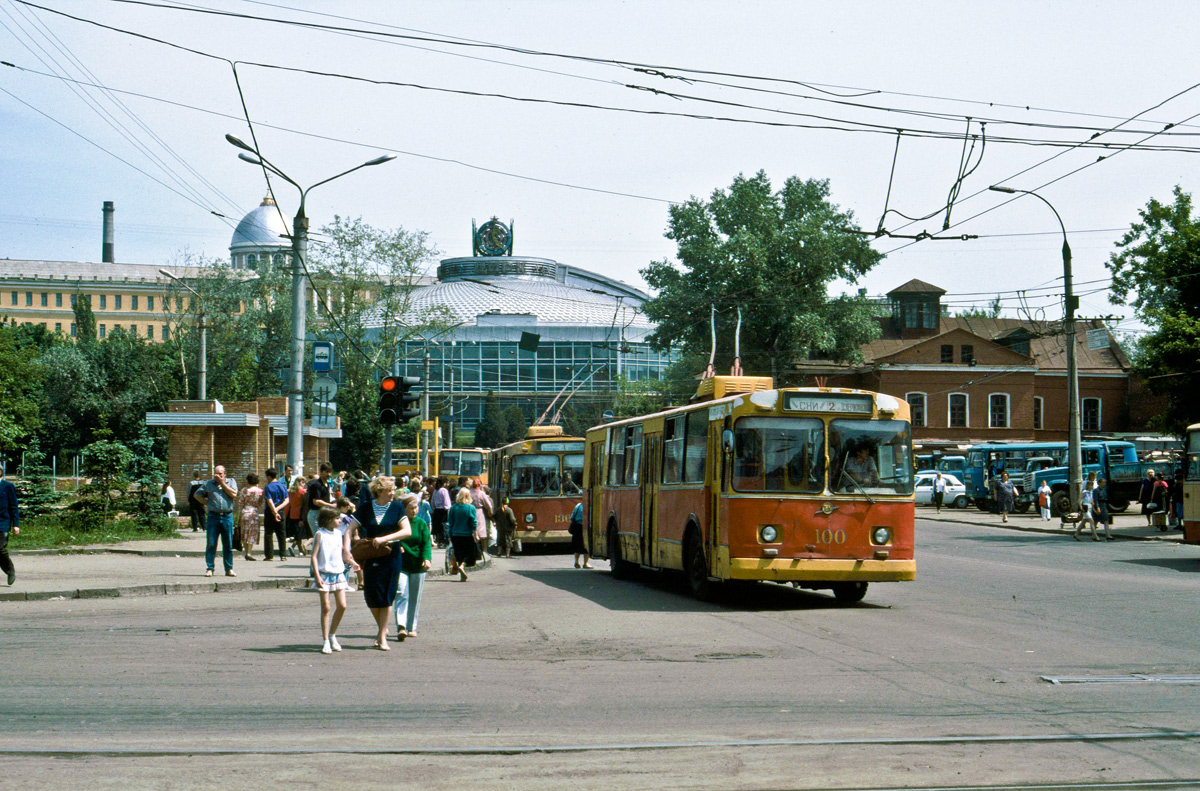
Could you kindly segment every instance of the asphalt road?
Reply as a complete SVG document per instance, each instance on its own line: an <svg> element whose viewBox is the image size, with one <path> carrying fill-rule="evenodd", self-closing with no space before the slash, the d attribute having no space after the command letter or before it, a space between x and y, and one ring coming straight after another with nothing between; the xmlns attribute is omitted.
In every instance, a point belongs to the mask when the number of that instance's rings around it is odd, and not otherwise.
<svg viewBox="0 0 1200 791"><path fill-rule="evenodd" d="M320 655L316 594L283 590L136 599L9 602L0 607L0 788L329 788L331 778L357 787L490 788L772 788L939 786L1002 783L1133 781L1200 777L1199 738L1041 741L1070 734L1161 734L1200 731L1200 684L1156 682L1052 685L1040 676L1200 675L1200 633L1196 619L1200 548L1155 542L1076 543L1069 538L922 520L918 525L918 582L872 586L862 605L840 607L828 595L766 585L735 590L724 605L692 601L672 575L645 574L638 582L615 582L604 569L576 571L562 554L503 560L464 584L445 578L428 582L419 635L385 654L371 648L369 615L355 593L341 635L344 653ZM329 753L347 748L384 751L370 756ZM1031 741L989 741L990 737L1032 737ZM252 750L248 755L213 754L223 749ZM611 749L654 744L663 749Z"/></svg>

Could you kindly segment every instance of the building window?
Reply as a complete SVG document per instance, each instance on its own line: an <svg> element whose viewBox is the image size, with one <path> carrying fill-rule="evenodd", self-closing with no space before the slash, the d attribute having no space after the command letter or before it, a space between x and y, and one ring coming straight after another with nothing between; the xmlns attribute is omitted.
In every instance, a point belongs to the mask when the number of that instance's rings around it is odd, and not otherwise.
<svg viewBox="0 0 1200 791"><path fill-rule="evenodd" d="M60 322L56 322L55 325L55 332L57 333L61 333L62 331L62 325Z"/></svg>
<svg viewBox="0 0 1200 791"><path fill-rule="evenodd" d="M968 395L961 393L955 393L948 396L948 426L954 428L963 428L968 427Z"/></svg>
<svg viewBox="0 0 1200 791"><path fill-rule="evenodd" d="M17 290L16 291L11 292L11 305L14 306L18 305L18 299L19 299Z"/></svg>
<svg viewBox="0 0 1200 791"><path fill-rule="evenodd" d="M62 292L55 294L55 306L61 308L63 305Z"/></svg>
<svg viewBox="0 0 1200 791"><path fill-rule="evenodd" d="M257 270L257 256L254 254L250 254L246 256L246 268L253 270Z"/></svg>
<svg viewBox="0 0 1200 791"><path fill-rule="evenodd" d="M277 253L273 257L273 262L275 266L280 267L284 264L284 258L283 254Z"/></svg>
<svg viewBox="0 0 1200 791"><path fill-rule="evenodd" d="M1034 397L1033 426L1034 430L1043 430L1043 421L1044 399L1041 397Z"/></svg>
<svg viewBox="0 0 1200 791"><path fill-rule="evenodd" d="M149 339L153 339L153 325L147 324L146 327L146 337Z"/></svg>
<svg viewBox="0 0 1200 791"><path fill-rule="evenodd" d="M138 310L138 295L131 295L131 310Z"/></svg>
<svg viewBox="0 0 1200 791"><path fill-rule="evenodd" d="M914 427L926 427L926 397L925 393L915 392L906 394L906 400L910 407L911 425Z"/></svg>
<svg viewBox="0 0 1200 791"><path fill-rule="evenodd" d="M161 340L165 341L169 339L169 333L168 326L164 324L161 327L161 332L160 334Z"/></svg>
<svg viewBox="0 0 1200 791"><path fill-rule="evenodd" d="M40 307L48 307L48 293L42 292L40 295Z"/></svg>
<svg viewBox="0 0 1200 791"><path fill-rule="evenodd" d="M106 337L106 324L98 324L98 334L101 339Z"/></svg>
<svg viewBox="0 0 1200 791"><path fill-rule="evenodd" d="M122 295L114 295L114 309L118 310L122 309Z"/></svg>
<svg viewBox="0 0 1200 791"><path fill-rule="evenodd" d="M1004 393L994 393L989 396L989 428L1009 428L1009 395Z"/></svg>
<svg viewBox="0 0 1200 791"><path fill-rule="evenodd" d="M70 298L70 303L72 310L76 307L78 295L72 294Z"/></svg>
<svg viewBox="0 0 1200 791"><path fill-rule="evenodd" d="M99 298L101 303L99 305L100 309L107 309L107 295L101 294Z"/></svg>
<svg viewBox="0 0 1200 791"><path fill-rule="evenodd" d="M76 329L76 324L72 322L70 325L70 333L71 337L76 337L77 334Z"/></svg>
<svg viewBox="0 0 1200 791"><path fill-rule="evenodd" d="M953 363L953 345L949 344L945 344L940 346L940 363Z"/></svg>
<svg viewBox="0 0 1200 791"><path fill-rule="evenodd" d="M1101 431L1101 399L1097 398L1083 398L1081 402L1082 422L1082 431L1089 432L1097 432Z"/></svg>
<svg viewBox="0 0 1200 791"><path fill-rule="evenodd" d="M175 299L176 305L176 312L182 312L183 308L183 298L181 295L177 295Z"/></svg>
<svg viewBox="0 0 1200 791"><path fill-rule="evenodd" d="M971 345L962 345L960 348L960 361L964 364L970 364L974 363L973 346Z"/></svg>
<svg viewBox="0 0 1200 791"><path fill-rule="evenodd" d="M151 294L146 297L146 301L147 311L154 311L154 298Z"/></svg>
<svg viewBox="0 0 1200 791"><path fill-rule="evenodd" d="M32 307L33 305L33 292L26 292L26 298L25 305Z"/></svg>

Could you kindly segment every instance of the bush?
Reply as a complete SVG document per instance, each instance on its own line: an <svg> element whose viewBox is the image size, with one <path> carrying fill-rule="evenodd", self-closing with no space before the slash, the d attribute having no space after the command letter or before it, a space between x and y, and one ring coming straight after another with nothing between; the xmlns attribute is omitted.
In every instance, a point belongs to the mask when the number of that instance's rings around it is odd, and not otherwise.
<svg viewBox="0 0 1200 791"><path fill-rule="evenodd" d="M103 516L94 509L81 510L65 509L57 513L42 515L22 522L20 535L13 538L11 545L13 549L46 548L65 547L171 537L176 535L177 522L161 515L144 524L136 518L122 514L106 524Z"/></svg>

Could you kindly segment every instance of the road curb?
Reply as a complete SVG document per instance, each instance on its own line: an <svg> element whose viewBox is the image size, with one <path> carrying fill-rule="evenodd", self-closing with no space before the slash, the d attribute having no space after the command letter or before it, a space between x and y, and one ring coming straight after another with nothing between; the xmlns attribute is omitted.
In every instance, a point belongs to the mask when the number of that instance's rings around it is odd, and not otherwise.
<svg viewBox="0 0 1200 791"><path fill-rule="evenodd" d="M980 522L938 516L933 518L925 517L930 521L953 523L978 527L982 529L994 528L1007 530L1073 537L1073 528L1052 528L1023 526L1013 522L980 524ZM1183 543L1182 537L1170 536L1146 536L1128 535L1112 530L1110 534L1113 540L1125 540L1152 542ZM922 518L918 512L918 519ZM1088 533L1090 538L1090 529Z"/></svg>
<svg viewBox="0 0 1200 791"><path fill-rule="evenodd" d="M309 576L289 578L192 583L171 583L97 587L50 591L0 591L0 602L11 601L44 601L64 599L88 599L140 597L162 595L186 595L239 592L252 590L287 589L310 591L315 589L308 587ZM448 576L443 568L435 567L427 571L427 578ZM475 572L491 567L494 560L490 558L476 563ZM56 550L26 550L29 552L65 554ZM99 554L97 551L86 554Z"/></svg>

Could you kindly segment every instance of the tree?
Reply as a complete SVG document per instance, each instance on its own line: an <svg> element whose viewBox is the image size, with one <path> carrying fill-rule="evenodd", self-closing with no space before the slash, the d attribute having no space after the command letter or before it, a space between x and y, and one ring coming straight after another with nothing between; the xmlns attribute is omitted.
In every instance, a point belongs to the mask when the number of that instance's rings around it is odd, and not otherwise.
<svg viewBox="0 0 1200 791"><path fill-rule="evenodd" d="M20 328L0 324L0 453L14 453L24 448L40 427L38 403L41 392L43 371L42 366L36 363L36 355L31 356L21 343Z"/></svg>
<svg viewBox="0 0 1200 791"><path fill-rule="evenodd" d="M475 429L474 444L478 447L492 448L505 444L504 440L507 433L508 421L502 410L498 395L494 392L489 390L485 398L482 417Z"/></svg>
<svg viewBox="0 0 1200 791"><path fill-rule="evenodd" d="M1174 200L1169 206L1152 198L1116 245L1120 251L1111 255L1107 265L1112 274L1111 303L1132 305L1138 318L1155 329L1137 343L1133 360L1134 372L1146 378L1149 392L1168 398L1168 408L1155 418L1157 428L1181 435L1188 424L1197 420L1194 394L1200 386L1200 218L1193 215L1192 196L1176 186L1173 192Z"/></svg>
<svg viewBox="0 0 1200 791"><path fill-rule="evenodd" d="M365 460L379 458L382 446L382 429L376 416L378 376L392 369L404 341L429 336L449 327L449 312L442 308L419 316L412 310L412 298L418 280L437 253L424 231L377 229L359 219L337 217L320 231L326 243L310 248L308 267L322 292L316 336L335 342L335 356L342 375L337 399L344 437L332 443L331 456L337 466L348 468L362 466Z"/></svg>
<svg viewBox="0 0 1200 791"><path fill-rule="evenodd" d="M123 499L129 480L126 473L134 457L134 453L122 443L104 439L92 443L83 448L82 455L85 474L92 480L81 490L86 500L102 500L102 521L107 524L111 504L114 499ZM113 496L114 490L118 495Z"/></svg>
<svg viewBox="0 0 1200 791"><path fill-rule="evenodd" d="M94 313L91 307L91 298L89 294L75 293L72 306L76 327L76 336L80 342L85 344L93 342L97 339L97 325Z"/></svg>
<svg viewBox="0 0 1200 791"><path fill-rule="evenodd" d="M728 190L715 190L708 202L695 197L670 209L667 237L677 242L679 268L665 260L652 263L641 273L657 294L643 306L647 317L658 325L649 340L659 350L671 348L706 357L710 347L709 305L717 307L717 353L722 361L732 360L737 307L742 308L741 358L748 373L777 375L795 358L819 357L854 363L862 358L858 347L879 334L869 301L863 296L828 297L827 285L838 279L853 283L882 259L864 236L856 235L852 212L842 212L830 199L829 181L789 178L777 193L762 170L750 178L739 175Z"/></svg>
<svg viewBox="0 0 1200 791"><path fill-rule="evenodd" d="M504 433L499 444L506 444L524 439L528 432L528 424L522 409L519 405L513 404L503 412ZM480 445L477 439L476 444Z"/></svg>
<svg viewBox="0 0 1200 791"><path fill-rule="evenodd" d="M979 307L971 307L958 312L956 316L972 318L976 317L983 318L996 318L1000 317L1002 308L1001 298L998 294L996 299L985 308Z"/></svg>

